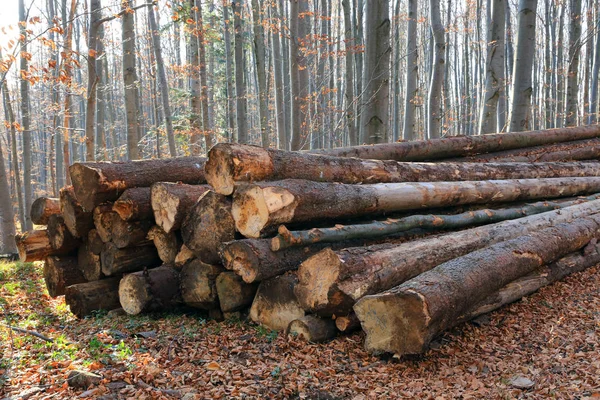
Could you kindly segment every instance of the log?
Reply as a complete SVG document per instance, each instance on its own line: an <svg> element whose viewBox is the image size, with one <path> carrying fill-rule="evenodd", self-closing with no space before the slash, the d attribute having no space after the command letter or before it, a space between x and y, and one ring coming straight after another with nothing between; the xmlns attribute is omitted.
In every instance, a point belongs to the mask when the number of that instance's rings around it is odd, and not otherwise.
<svg viewBox="0 0 600 400"><path fill-rule="evenodd" d="M33 224L38 225L48 225L48 219L51 215L60 214L60 201L58 198L40 197L34 201L31 207L30 216Z"/></svg>
<svg viewBox="0 0 600 400"><path fill-rule="evenodd" d="M176 158L144 160L122 162L84 163L76 163L69 167L69 171L75 192L84 209L90 211L99 204L116 200L126 189L136 187L148 187L157 182L181 182L189 184L200 184L205 183L204 172L205 158L197 157L180 157Z"/></svg>
<svg viewBox="0 0 600 400"><path fill-rule="evenodd" d="M414 229L441 230L456 230L471 226L480 225L515 219L577 204L598 199L600 195L593 195L588 197L564 201L543 201L512 208L494 209L485 208L452 215L412 215L402 218L390 218L383 221L374 221L370 223L351 225L337 225L331 228L317 228L301 231L290 231L283 225L278 228L278 235L271 239L270 248L276 252L290 247L311 245L317 243L335 243L358 239L373 239L385 237Z"/></svg>
<svg viewBox="0 0 600 400"><path fill-rule="evenodd" d="M68 256L64 257L60 256L50 256L46 258L44 265L43 274L47 289L50 296L53 297L64 295L67 287L74 284L85 283L86 279L78 269L77 258L72 256Z"/></svg>
<svg viewBox="0 0 600 400"><path fill-rule="evenodd" d="M85 211L76 197L72 186L68 186L60 190L59 195L61 213L67 227L73 236L79 238L85 237L90 230L94 228L92 209L89 212Z"/></svg>
<svg viewBox="0 0 600 400"><path fill-rule="evenodd" d="M225 271L218 275L215 283L221 311L224 313L228 313L242 310L247 308L251 305L257 290L258 284L249 284L244 282L241 277L230 271Z"/></svg>
<svg viewBox="0 0 600 400"><path fill-rule="evenodd" d="M106 204L101 204L95 207L93 211L93 219L96 231L98 235L104 243L110 242L112 239L112 226L117 223L120 219L119 215L114 211L113 212L112 204L108 203L104 203Z"/></svg>
<svg viewBox="0 0 600 400"><path fill-rule="evenodd" d="M305 315L307 316L291 321L287 329L288 336L289 335L300 338L311 343L322 343L335 337L337 333L335 322L330 319L322 318L312 315Z"/></svg>
<svg viewBox="0 0 600 400"><path fill-rule="evenodd" d="M189 212L181 228L182 239L185 244L198 258L207 263L216 263L220 262L218 248L222 243L234 240L235 236L235 223L232 214L232 202L230 198L216 193L212 191L207 191L199 198L197 202Z"/></svg>
<svg viewBox="0 0 600 400"><path fill-rule="evenodd" d="M51 245L55 250L61 250L65 252L74 252L79 246L81 242L73 236L65 225L63 217L59 214L54 214L48 218L47 234Z"/></svg>
<svg viewBox="0 0 600 400"><path fill-rule="evenodd" d="M136 315L146 312L159 311L167 311L171 309L181 302L179 284L180 284L179 275L175 269L165 266L152 269L132 273L123 277L119 285L119 296L120 304L127 314Z"/></svg>
<svg viewBox="0 0 600 400"><path fill-rule="evenodd" d="M92 248L92 244L88 241L84 241L77 251L77 261L79 270L88 281L93 281L101 279L104 277L102 270L100 253L96 254L94 249Z"/></svg>
<svg viewBox="0 0 600 400"><path fill-rule="evenodd" d="M149 230L154 225L152 221L144 220L146 221L124 221L118 217L118 221L113 221L112 228L112 243L116 245L119 248L124 248L134 246L140 246L152 243L147 238Z"/></svg>
<svg viewBox="0 0 600 400"><path fill-rule="evenodd" d="M70 252L63 249L54 249L51 245L46 230L34 230L15 235L15 239L19 254L20 261L24 262L43 261L46 257L54 255L58 256L61 255L68 255Z"/></svg>
<svg viewBox="0 0 600 400"><path fill-rule="evenodd" d="M121 196L113 203L113 211L117 212L121 219L125 221L144 220L148 220L153 219L153 212L150 197L150 187L139 187L125 190Z"/></svg>
<svg viewBox="0 0 600 400"><path fill-rule="evenodd" d="M332 315L347 315L356 301L364 296L381 292L392 288L447 261L498 242L504 241L561 223L600 212L600 199L552 211L522 218L445 234L401 244L350 248L336 251L325 249L303 262L298 270L299 285L295 288L297 296L305 310L327 316Z"/></svg>
<svg viewBox="0 0 600 400"><path fill-rule="evenodd" d="M581 248L597 235L600 228L600 215L596 214L544 229L481 249L444 263L386 292L365 297L357 302L354 309L366 334L365 348L372 353L389 352L399 356L424 352L433 338L453 325L474 306L513 281L535 271L543 266Z"/></svg>
<svg viewBox="0 0 600 400"><path fill-rule="evenodd" d="M104 244L104 243L101 238L96 229L93 229L88 232L87 238L87 242L92 253L98 255L100 254L103 248Z"/></svg>
<svg viewBox="0 0 600 400"><path fill-rule="evenodd" d="M353 312L346 316L336 317L335 321L335 325L337 329L341 332L346 333L357 330L361 328L359 319L354 312Z"/></svg>
<svg viewBox="0 0 600 400"><path fill-rule="evenodd" d="M73 314L79 318L92 314L93 311L104 310L112 310L120 307L118 291L120 278L111 278L90 282L77 284L67 287L65 295L65 301Z"/></svg>
<svg viewBox="0 0 600 400"><path fill-rule="evenodd" d="M106 243L101 254L101 259L102 271L104 275L108 276L148 269L159 266L161 262L156 249L153 245L145 246L136 246L125 248L120 248L112 243Z"/></svg>
<svg viewBox="0 0 600 400"><path fill-rule="evenodd" d="M152 241L157 250L159 258L166 264L171 264L175 263L176 258L181 248L182 242L178 234L175 232L166 233L163 229L158 226L154 226L148 231L147 238Z"/></svg>
<svg viewBox="0 0 600 400"><path fill-rule="evenodd" d="M183 244L180 250L175 258L175 264L178 265L182 265L195 258L195 256L191 250L189 250L185 244Z"/></svg>
<svg viewBox="0 0 600 400"><path fill-rule="evenodd" d="M211 189L209 185L188 185L179 183L159 182L152 185L151 190L151 205L153 210L155 222L159 226L167 233L180 229L185 218L197 201L203 194Z"/></svg>
<svg viewBox="0 0 600 400"><path fill-rule="evenodd" d="M365 159L391 160L402 161L425 161L456 157L521 148L600 137L600 126L594 125L592 126L541 130L537 131L514 132L471 136L456 136L437 139L412 141L395 143L388 143L365 146L359 146L311 151L315 154L324 154L341 157L353 157Z"/></svg>
<svg viewBox="0 0 600 400"><path fill-rule="evenodd" d="M600 192L600 177L587 177L585 178L556 178L451 182L415 183L399 183L364 185L352 185L294 180L255 184L245 184L238 186L234 195L232 212L237 230L246 237L254 238L259 237L271 227L281 224L305 222L317 219L322 220L331 220L412 209L440 207L464 204L479 204L571 196L589 193Z"/></svg>
<svg viewBox="0 0 600 400"><path fill-rule="evenodd" d="M274 181L288 179L300 179L319 182L332 182L353 184L448 181L471 181L495 179L519 179L600 176L600 163L472 163L457 162L425 163L372 160L366 160L355 158L329 156L287 151L233 143L219 143L210 150L209 159L206 165L206 179L216 192L225 195L231 195L237 182Z"/></svg>
<svg viewBox="0 0 600 400"><path fill-rule="evenodd" d="M195 259L184 265L181 271L181 292L183 301L188 305L192 307L208 310L219 308L219 301L216 286L216 279L218 275L225 271L223 267L216 265L206 264L199 260Z"/></svg>
<svg viewBox="0 0 600 400"><path fill-rule="evenodd" d="M302 318L305 314L294 293L294 288L299 282L294 272L289 272L261 282L251 307L249 316L253 321L273 330L280 331L284 331L289 325L291 321Z"/></svg>

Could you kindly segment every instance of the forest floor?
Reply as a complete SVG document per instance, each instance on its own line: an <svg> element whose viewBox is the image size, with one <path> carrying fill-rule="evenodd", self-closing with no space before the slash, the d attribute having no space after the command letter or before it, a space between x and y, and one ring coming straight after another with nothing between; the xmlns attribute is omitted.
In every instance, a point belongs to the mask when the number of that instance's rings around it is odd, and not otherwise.
<svg viewBox="0 0 600 400"><path fill-rule="evenodd" d="M0 398L59 399L85 398L96 399L216 398L355 399L415 398L450 399L570 398L575 399L600 398L600 266L572 276L525 299L447 333L422 357L406 359L370 356L363 349L362 333L339 337L329 343L312 345L241 321L213 322L195 311L137 317L100 314L83 320L76 320L65 305L63 297L52 299L47 295L39 264L0 264L0 304L2 315L0 330ZM66 384L66 376L74 369L93 371L103 376L100 384L87 389L73 389ZM51 344L31 335L17 332L6 327L13 326L35 331L54 340Z"/></svg>

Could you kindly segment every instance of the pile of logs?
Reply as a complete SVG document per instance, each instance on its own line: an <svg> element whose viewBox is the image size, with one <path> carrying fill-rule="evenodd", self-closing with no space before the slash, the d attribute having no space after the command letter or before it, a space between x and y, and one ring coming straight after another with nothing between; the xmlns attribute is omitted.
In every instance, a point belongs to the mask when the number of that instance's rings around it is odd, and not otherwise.
<svg viewBox="0 0 600 400"><path fill-rule="evenodd" d="M61 189L59 199L39 198L31 209L33 223L47 227L19 235L18 246L22 261L44 261L44 274L50 296L63 295L72 312L80 317L101 309L123 308L129 314L169 310L183 305L204 310L213 318L248 318L267 327L318 342L360 328L366 333L366 348L373 353L415 354L425 351L432 340L448 328L519 299L567 275L600 263L600 163L600 126L584 127L408 142L306 152L293 152L227 143L216 144L206 158L194 157L114 163L79 163L69 167L72 186Z"/></svg>

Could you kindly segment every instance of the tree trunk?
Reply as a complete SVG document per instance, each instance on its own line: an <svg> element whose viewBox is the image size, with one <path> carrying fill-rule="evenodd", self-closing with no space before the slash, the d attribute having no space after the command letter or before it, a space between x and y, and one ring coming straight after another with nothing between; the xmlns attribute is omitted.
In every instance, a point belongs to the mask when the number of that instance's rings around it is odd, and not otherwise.
<svg viewBox="0 0 600 400"><path fill-rule="evenodd" d="M366 2L365 21L365 63L363 71L363 87L364 93L361 93L361 103L363 107L361 113L361 139L368 144L385 143L388 137L389 90L390 68L389 64L391 51L390 35L389 0L372 0Z"/></svg>
<svg viewBox="0 0 600 400"><path fill-rule="evenodd" d="M413 183L396 183L365 185L348 185L332 183L321 183L299 180L289 180L260 184L250 184L240 185L234 195L232 212L238 232L247 237L258 238L271 227L287 223L295 223L319 220L331 220L380 214L388 212L416 209L441 207L465 204L482 204L580 195L600 191L600 178L596 177L585 178L555 178L453 182Z"/></svg>
<svg viewBox="0 0 600 400"><path fill-rule="evenodd" d="M158 226L154 226L148 231L147 239L152 240L157 250L159 257L164 264L174 264L177 255L181 248L182 242L178 234L175 232L166 233L163 229Z"/></svg>
<svg viewBox="0 0 600 400"><path fill-rule="evenodd" d="M73 236L78 237L85 237L94 226L93 213L91 212L84 211L81 205L77 200L75 196L75 192L72 186L61 189L59 195L61 212L67 227Z"/></svg>
<svg viewBox="0 0 600 400"><path fill-rule="evenodd" d="M504 68L505 59L504 55L505 43L505 0L492 0L492 24L488 30L488 39L486 65L486 76L485 89L480 119L479 135L503 131L503 126L496 125L497 120L499 100L503 97L502 93L505 87Z"/></svg>
<svg viewBox="0 0 600 400"><path fill-rule="evenodd" d="M259 115L262 147L269 148L268 107L268 93L267 88L266 65L264 29L262 23L261 16L264 12L262 9L262 1L260 8L258 0L251 0L253 23L254 38L253 45L255 56L258 85Z"/></svg>
<svg viewBox="0 0 600 400"><path fill-rule="evenodd" d="M286 126L286 112L284 90L284 85L283 74L289 72L284 70L282 58L287 58L281 46L281 31L277 22L281 19L277 3L275 2L271 5L273 24L271 27L272 32L271 36L273 49L271 57L273 61L273 71L275 88L275 103L278 144L278 148L283 149L289 149L289 141L288 132Z"/></svg>
<svg viewBox="0 0 600 400"><path fill-rule="evenodd" d="M2 143L0 139L0 244L0 253L7 254L17 254L17 249L15 239L16 230L9 181L10 167L7 171L4 161L4 152ZM35 208L36 202L34 202L31 211L33 215L35 210L40 209L39 204ZM46 222L43 218L35 218L34 224L40 225L39 221ZM51 213L49 212L41 214L50 215ZM32 222L34 218L32 215Z"/></svg>
<svg viewBox="0 0 600 400"><path fill-rule="evenodd" d="M343 157L353 157L367 159L406 161L425 161L492 152L530 147L570 141L588 139L600 137L600 126L585 126L581 127L495 134L476 136L460 136L429 140L425 140L375 145L371 146L360 146L313 151L311 153Z"/></svg>
<svg viewBox="0 0 600 400"><path fill-rule="evenodd" d="M471 180L542 178L587 176L600 176L600 163L460 163L441 162L437 163L408 163L317 155L233 144L221 143L212 149L205 169L207 182L219 193L226 195L232 194L236 183L245 182L270 181L289 179L303 179L318 182L332 182L354 184L406 182L450 181Z"/></svg>
<svg viewBox="0 0 600 400"><path fill-rule="evenodd" d="M367 335L365 346L369 352L391 352L397 355L424 353L433 338L456 323L459 318L473 307L511 282L567 254L583 247L593 238L600 227L600 216L596 215L548 228L493 245L447 262L389 291L362 299L355 305L354 309Z"/></svg>
<svg viewBox="0 0 600 400"><path fill-rule="evenodd" d="M299 299L305 309L325 315L347 315L355 301L367 295L382 292L400 284L444 262L490 245L507 240L575 219L589 216L600 209L600 200L586 203L523 218L446 234L398 245L384 245L361 248L352 248L338 251L324 250L304 262L298 270L299 284L296 290Z"/></svg>
<svg viewBox="0 0 600 400"><path fill-rule="evenodd" d="M192 307L208 310L213 309L219 309L219 300L217 295L216 282L216 278L225 270L221 267L216 265L206 264L198 260L194 260L184 265L181 271L181 292L183 300L186 304Z"/></svg>
<svg viewBox="0 0 600 400"><path fill-rule="evenodd" d="M598 93L599 85L600 59L600 30L597 30L596 35L596 44L594 54L594 59L592 77L592 84L590 100L590 111L589 124L596 124L598 120Z"/></svg>
<svg viewBox="0 0 600 400"><path fill-rule="evenodd" d="M154 221L135 221L131 222L125 221L117 217L113 222L111 229L112 242L119 248L124 248L134 246L139 246L145 244L147 241L146 237L150 229L154 224Z"/></svg>
<svg viewBox="0 0 600 400"><path fill-rule="evenodd" d="M155 267L160 265L160 261L156 249L153 245L147 246L137 246L125 248L119 248L112 243L106 243L101 253L101 262L103 274L107 276L122 274L122 273L138 271Z"/></svg>
<svg viewBox="0 0 600 400"><path fill-rule="evenodd" d="M416 139L416 109L418 90L418 62L417 39L417 21L418 15L417 0L408 0L408 24L406 40L406 76L405 105L403 127L403 139L408 141Z"/></svg>
<svg viewBox="0 0 600 400"><path fill-rule="evenodd" d="M136 221L153 219L153 210L151 204L151 189L148 187L127 188L112 206L112 210L118 214L123 221Z"/></svg>
<svg viewBox="0 0 600 400"><path fill-rule="evenodd" d="M160 40L160 33L154 13L154 7L148 7L148 21L150 26L152 39L152 46L155 58L156 68L158 79L158 83L164 116L170 154L172 158L177 156L174 134L171 108L169 98L169 88L165 70L165 66L162 55Z"/></svg>
<svg viewBox="0 0 600 400"><path fill-rule="evenodd" d="M227 103L227 122L228 132L226 136L227 140L231 142L236 141L234 140L235 132L234 112L235 108L234 99L235 94L233 88L233 79L231 53L231 43L229 27L231 23L229 16L229 9L227 5L223 5L223 28L224 30L223 37L225 44L226 71ZM279 54L276 51L275 54Z"/></svg>
<svg viewBox="0 0 600 400"><path fill-rule="evenodd" d="M280 331L286 330L290 323L294 320L304 317L305 313L301 307L294 293L294 287L298 284L298 279L294 273L287 273L262 282L259 286L250 310L250 318L255 322L273 330Z"/></svg>
<svg viewBox="0 0 600 400"><path fill-rule="evenodd" d="M90 162L96 160L95 143L95 130L96 126L95 122L97 99L97 92L98 84L101 80L100 74L101 70L96 70L97 66L98 48L98 31L101 27L102 9L101 0L90 0L89 6L90 14L88 37L87 77L87 93L86 106L85 129L86 157L86 161Z"/></svg>
<svg viewBox="0 0 600 400"><path fill-rule="evenodd" d="M93 244L88 241L86 241L78 248L77 257L78 268L87 281L94 281L102 279L104 276L102 269L100 257L100 253L96 253L97 249L93 248Z"/></svg>
<svg viewBox="0 0 600 400"><path fill-rule="evenodd" d="M180 283L179 274L175 269L165 266L156 268L132 273L122 278L119 285L119 300L123 309L127 314L136 315L147 312L160 311L171 311L180 301L180 291L179 287Z"/></svg>
<svg viewBox="0 0 600 400"><path fill-rule="evenodd" d="M217 250L221 243L230 241L235 238L235 224L232 214L232 203L230 198L218 194L212 191L208 191L199 198L197 202L189 212L181 227L181 231L184 244L201 260L206 263L217 264L220 260Z"/></svg>
<svg viewBox="0 0 600 400"><path fill-rule="evenodd" d="M79 318L92 314L93 311L105 310L109 311L120 307L118 290L120 278L111 278L90 282L77 284L67 287L65 295L65 301L73 314Z"/></svg>
<svg viewBox="0 0 600 400"><path fill-rule="evenodd" d="M578 100L579 86L578 77L580 54L582 50L581 35L581 20L583 16L581 12L582 4L581 0L569 0L571 15L569 29L568 73L567 77L566 100L566 105L565 126L576 126L578 122ZM587 85L587 82L583 82L584 86Z"/></svg>
<svg viewBox="0 0 600 400"><path fill-rule="evenodd" d="M28 60L32 57L28 52L27 45L29 41L28 37L27 22L27 17L25 13L25 9L24 0L19 0L18 4L19 12L19 16L20 50L21 54L20 58L20 98L21 120L22 139L23 161L24 206L24 219L25 225L20 228L24 231L33 229L33 225L29 213L33 199L32 190L32 177L31 173L32 163L31 119L30 112L30 105L29 88L31 76L29 69Z"/></svg>
<svg viewBox="0 0 600 400"><path fill-rule="evenodd" d="M55 297L64 295L67 287L71 285L82 283L87 281L79 270L76 257L63 257L51 256L46 258L43 271L44 280L50 297Z"/></svg>
<svg viewBox="0 0 600 400"><path fill-rule="evenodd" d="M124 190L133 187L148 187L157 182L180 182L190 184L198 184L205 183L204 170L205 158L197 157L179 157L181 158L146 160L135 162L94 163L76 163L70 169L70 173L77 198L85 210L92 210L96 206L104 202L117 200Z"/></svg>
<svg viewBox="0 0 600 400"><path fill-rule="evenodd" d="M162 228L166 234L180 229L183 222L200 197L210 190L209 185L188 185L180 183L173 183L159 182L152 185L151 190L151 202L156 224Z"/></svg>
<svg viewBox="0 0 600 400"><path fill-rule="evenodd" d="M125 11L121 17L122 27L122 58L123 80L127 137L127 156L128 160L136 160L140 158L139 142L140 138L140 125L138 105L139 104L138 93L138 78L136 70L136 46L134 20L134 14L129 12ZM122 11L131 8L130 0L123 0L121 5Z"/></svg>
<svg viewBox="0 0 600 400"><path fill-rule="evenodd" d="M244 310L249 307L252 303L257 290L258 284L249 284L244 282L241 277L230 271L220 273L216 280L216 288L219 300L220 308L224 313Z"/></svg>
<svg viewBox="0 0 600 400"><path fill-rule="evenodd" d="M356 44L354 40L351 13L350 0L343 0L342 4L344 12L344 26L345 60L345 96L346 100L345 107L345 111L347 123L349 142L351 146L355 146L359 144L358 137L355 125L355 109L354 78L354 62Z"/></svg>
<svg viewBox="0 0 600 400"><path fill-rule="evenodd" d="M430 0L430 8L429 6L431 27L434 43L433 64L428 97L428 122L427 126L428 138L439 138L441 133L442 110L441 106L444 68L445 60L445 29L441 21L440 0Z"/></svg>
<svg viewBox="0 0 600 400"><path fill-rule="evenodd" d="M72 236L65 224L62 216L55 214L49 218L47 229L48 238L53 249L69 252L74 252L79 246L81 244L79 240Z"/></svg>
<svg viewBox="0 0 600 400"><path fill-rule="evenodd" d="M512 83L511 98L512 102L510 115L509 128L509 132L519 132L531 129L530 115L532 88L532 74L533 62L535 51L536 17L537 0L519 0L518 26L516 56L514 61Z"/></svg>
<svg viewBox="0 0 600 400"><path fill-rule="evenodd" d="M299 338L311 343L321 343L334 338L337 334L336 326L334 320L330 319L323 319L313 315L307 315L303 317L292 321L287 328L287 334L291 336Z"/></svg>
<svg viewBox="0 0 600 400"><path fill-rule="evenodd" d="M56 214L60 214L60 202L58 198L40 197L33 202L31 209L30 216L33 223L37 225L47 225L49 217ZM12 204L11 207L12 210Z"/></svg>
<svg viewBox="0 0 600 400"><path fill-rule="evenodd" d="M243 29L242 20L243 12L241 2L235 0L231 2L232 11L234 15L234 34L235 44L234 48L235 62L235 75L236 97L236 109L237 131L238 133L237 142L242 143L249 143L248 122L246 88L244 80L243 49Z"/></svg>
<svg viewBox="0 0 600 400"><path fill-rule="evenodd" d="M200 136L201 132L201 119L202 113L201 94L202 88L199 71L200 67L199 50L198 23L195 0L189 0L190 14L193 18L194 24L188 35L189 41L188 52L188 56L190 67L190 107L191 105L190 120L191 135L190 142L191 155L199 155L202 149Z"/></svg>
<svg viewBox="0 0 600 400"><path fill-rule="evenodd" d="M301 150L303 138L302 133L303 118L305 114L302 110L302 104L300 92L299 75L301 55L300 54L299 31L299 2L304 0L290 0L289 18L290 52L289 56L290 60L291 110L291 150Z"/></svg>
<svg viewBox="0 0 600 400"><path fill-rule="evenodd" d="M196 10L198 34L198 43L199 71L201 88L200 95L200 100L202 112L202 127L203 135L205 140L206 152L214 145L215 141L212 131L209 115L209 105L208 88L206 64L206 50L203 23L202 6L200 0L196 0Z"/></svg>
<svg viewBox="0 0 600 400"><path fill-rule="evenodd" d="M55 249L51 246L48 235L46 230L34 230L15 235L16 244L21 262L43 261L46 257L54 255L59 256L67 255L71 252L70 249Z"/></svg>

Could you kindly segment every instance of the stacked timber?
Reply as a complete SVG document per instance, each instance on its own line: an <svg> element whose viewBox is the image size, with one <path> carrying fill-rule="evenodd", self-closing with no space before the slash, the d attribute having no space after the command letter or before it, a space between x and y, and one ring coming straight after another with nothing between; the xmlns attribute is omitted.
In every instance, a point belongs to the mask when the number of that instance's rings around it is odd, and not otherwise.
<svg viewBox="0 0 600 400"><path fill-rule="evenodd" d="M62 189L59 199L44 198L35 202L36 220L48 229L26 233L18 239L23 261L45 260L45 275L50 295L66 294L66 301L79 317L101 308L121 307L129 314L169 310L183 306L204 310L211 318L248 318L269 328L317 342L361 328L366 334L365 347L372 353L416 354L425 351L432 339L450 327L519 299L574 272L600 263L600 162L593 161L600 155L600 127L585 127L407 142L305 152L294 152L221 142L211 149L207 159L194 157L117 163L80 163L69 168L73 186Z"/></svg>

